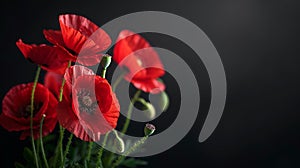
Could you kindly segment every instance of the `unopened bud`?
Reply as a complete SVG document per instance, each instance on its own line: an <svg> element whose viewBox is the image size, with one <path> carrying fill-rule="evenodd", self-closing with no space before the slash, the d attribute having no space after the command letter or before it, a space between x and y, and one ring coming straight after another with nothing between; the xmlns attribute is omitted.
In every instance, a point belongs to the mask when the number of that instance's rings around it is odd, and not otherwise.
<svg viewBox="0 0 300 168"><path fill-rule="evenodd" d="M119 137L115 131L115 133L114 146L117 152L122 153L124 152L125 148L125 144L122 138Z"/></svg>
<svg viewBox="0 0 300 168"><path fill-rule="evenodd" d="M111 62L111 56L109 55L104 55L102 58L100 63L103 68L106 69L107 69L108 65L109 66Z"/></svg>
<svg viewBox="0 0 300 168"><path fill-rule="evenodd" d="M144 132L145 136L149 136L153 134L155 131L155 126L151 124L147 123L144 128Z"/></svg>

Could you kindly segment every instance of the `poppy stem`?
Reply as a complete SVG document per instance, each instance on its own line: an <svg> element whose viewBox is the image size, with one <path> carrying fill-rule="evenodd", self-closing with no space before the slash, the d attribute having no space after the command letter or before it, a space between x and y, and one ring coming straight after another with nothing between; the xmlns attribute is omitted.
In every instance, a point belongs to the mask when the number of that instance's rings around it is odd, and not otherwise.
<svg viewBox="0 0 300 168"><path fill-rule="evenodd" d="M113 84L112 87L112 91L115 92L116 88L122 80L126 73L122 73L121 75L117 77L117 78Z"/></svg>
<svg viewBox="0 0 300 168"><path fill-rule="evenodd" d="M59 98L59 102L61 102L63 97L63 92L64 86L66 82L65 78L63 78L62 81L60 89ZM71 61L69 61L68 64L67 68L69 68L71 65Z"/></svg>
<svg viewBox="0 0 300 168"><path fill-rule="evenodd" d="M71 133L68 139L68 140L64 154L63 161L63 163L61 167L65 167L64 166L66 159L68 152L69 154L69 149L72 142L73 134Z"/></svg>
<svg viewBox="0 0 300 168"><path fill-rule="evenodd" d="M107 133L106 133L103 140L102 145L99 150L96 164L96 167L103 167L101 158L102 158L103 151L107 141L108 137L108 136L110 132L109 132Z"/></svg>
<svg viewBox="0 0 300 168"><path fill-rule="evenodd" d="M63 148L62 146L64 134L65 129L60 125L59 126L59 131L60 129L59 134L60 132L59 137L58 144L56 149L56 153L54 159L54 166L56 166L56 164L58 157L58 151L60 154L62 167L63 165L64 159ZM63 96L63 94L64 86L66 82L65 78L63 78L62 81L60 89L59 98L59 102L62 102ZM69 60L67 68L69 68L70 67L72 62L70 61Z"/></svg>
<svg viewBox="0 0 300 168"><path fill-rule="evenodd" d="M90 162L92 147L93 149L94 142L92 141L90 141L88 145L88 148L87 159L88 164Z"/></svg>
<svg viewBox="0 0 300 168"><path fill-rule="evenodd" d="M124 134L125 134L129 126L129 124L130 122L133 109L135 103L138 99L141 93L141 90L138 90L135 94L130 103L128 107L127 117L124 125L121 132Z"/></svg>
<svg viewBox="0 0 300 168"><path fill-rule="evenodd" d="M42 132L42 128L44 120L46 116L47 115L43 114L42 117L40 125L40 142L41 150L43 158L45 165L46 168L50 168L49 167L46 157L44 149L43 141Z"/></svg>
<svg viewBox="0 0 300 168"><path fill-rule="evenodd" d="M119 166L119 165L127 156L133 152L143 144L144 144L148 137L148 135L145 136L138 141L130 148L123 154L119 156L118 157L112 165L111 168L115 168L115 167Z"/></svg>
<svg viewBox="0 0 300 168"><path fill-rule="evenodd" d="M30 112L30 129L32 145L35 161L36 167L39 168L39 166L35 144L33 132L33 121L34 105L34 100L35 92L39 77L41 69L41 68L42 67L38 66L34 80L33 86L32 89L31 97Z"/></svg>
<svg viewBox="0 0 300 168"><path fill-rule="evenodd" d="M100 75L102 78L105 78L106 73L107 69L105 68L103 68Z"/></svg>

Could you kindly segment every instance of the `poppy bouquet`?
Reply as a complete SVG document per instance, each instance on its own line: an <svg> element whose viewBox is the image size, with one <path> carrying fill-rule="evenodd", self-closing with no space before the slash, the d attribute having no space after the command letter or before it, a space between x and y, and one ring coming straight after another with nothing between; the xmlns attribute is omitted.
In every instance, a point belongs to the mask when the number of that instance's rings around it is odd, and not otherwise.
<svg viewBox="0 0 300 168"><path fill-rule="evenodd" d="M60 30L43 30L44 38L50 43L37 45L24 43L21 39L15 43L25 58L38 66L33 83L20 84L13 87L7 92L2 102L2 112L0 116L0 125L8 131L17 131L21 133L20 140L30 139L31 147L24 147L24 159L22 163L16 162L14 166L19 168L40 167L52 168L61 167L82 167L86 168L95 167L135 167L147 164L147 161L126 157L139 148L155 130L154 124L146 124L144 128L144 135L139 141L128 143L123 141L122 134L126 133L129 126L134 104L139 103L143 108L149 119L155 118L155 107L142 97L142 93L151 94L159 94L161 98L161 107L164 111L168 105L168 95L164 92L165 86L160 77L164 75L165 71L157 53L143 37L128 30L121 31L114 47L112 56L105 53L112 43L110 36L102 29L85 17L71 14L59 15ZM122 79L131 83L135 88L136 92L132 98L128 108L127 117L124 122L119 121L120 111L120 105L115 90ZM112 61L118 64L124 71L112 85L106 78L106 72ZM45 73L43 83L39 83L40 73L43 69ZM90 68L98 64L102 66L100 72L96 71ZM105 146L111 146L114 151L106 150ZM116 131L117 126L121 128L120 132ZM112 136L113 142L107 138ZM101 145L96 144L101 141Z"/></svg>

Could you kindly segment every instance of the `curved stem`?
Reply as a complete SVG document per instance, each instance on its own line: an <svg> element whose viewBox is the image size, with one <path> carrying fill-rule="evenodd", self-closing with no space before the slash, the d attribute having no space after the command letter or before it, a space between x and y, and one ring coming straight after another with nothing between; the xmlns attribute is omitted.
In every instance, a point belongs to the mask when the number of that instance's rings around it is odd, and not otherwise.
<svg viewBox="0 0 300 168"><path fill-rule="evenodd" d="M103 151L106 144L106 142L108 138L108 136L110 132L106 133L106 135L104 137L104 141L103 139L102 145L99 150L96 164L96 167L103 167L101 158L102 158Z"/></svg>
<svg viewBox="0 0 300 168"><path fill-rule="evenodd" d="M34 155L36 166L37 168L39 167L35 145L33 133L33 121L34 105L34 100L35 92L39 77L41 69L41 68L42 67L38 66L34 80L33 86L32 89L31 96L30 113L30 129L32 145Z"/></svg>
<svg viewBox="0 0 300 168"><path fill-rule="evenodd" d="M116 88L122 80L125 75L125 73L122 73L121 75L117 77L117 78L113 84L112 87L112 91L114 92Z"/></svg>
<svg viewBox="0 0 300 168"><path fill-rule="evenodd" d="M138 90L135 94L130 103L128 108L127 117L124 125L121 132L124 134L125 134L128 128L130 122L133 109L134 105L141 93L141 90Z"/></svg>
<svg viewBox="0 0 300 168"><path fill-rule="evenodd" d="M144 144L148 137L149 136L145 136L137 142L129 149L122 155L119 156L113 164L111 168L114 168L118 166L127 156L133 152L139 147L143 144Z"/></svg>
<svg viewBox="0 0 300 168"><path fill-rule="evenodd" d="M45 165L46 168L50 168L49 167L46 157L44 149L43 141L42 134L42 128L44 120L46 116L47 115L43 114L40 125L40 142L42 155Z"/></svg>

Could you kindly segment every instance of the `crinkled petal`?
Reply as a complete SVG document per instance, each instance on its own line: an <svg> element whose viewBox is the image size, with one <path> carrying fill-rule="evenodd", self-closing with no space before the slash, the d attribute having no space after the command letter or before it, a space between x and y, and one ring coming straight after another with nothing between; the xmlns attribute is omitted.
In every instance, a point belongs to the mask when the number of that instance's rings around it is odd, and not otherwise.
<svg viewBox="0 0 300 168"><path fill-rule="evenodd" d="M31 44L31 45L23 43L21 39L20 40L16 42L16 44L26 59L36 64L38 64L42 66L42 68L48 71L51 71L62 74L64 73L68 63L65 60L61 60L60 57L63 57L66 53L58 47L56 46L48 46L44 44L39 45Z"/></svg>
<svg viewBox="0 0 300 168"><path fill-rule="evenodd" d="M84 17L76 15L68 14L64 15L60 15L59 17L59 21L63 38L65 44L67 48L73 51L78 54L81 52L86 53L95 53L100 52L106 49L110 46L111 42L111 40L107 33L92 22Z"/></svg>

